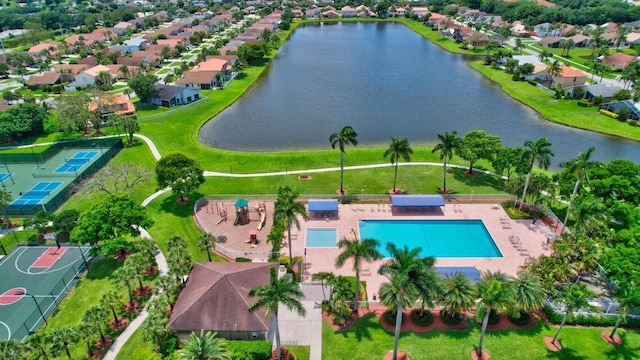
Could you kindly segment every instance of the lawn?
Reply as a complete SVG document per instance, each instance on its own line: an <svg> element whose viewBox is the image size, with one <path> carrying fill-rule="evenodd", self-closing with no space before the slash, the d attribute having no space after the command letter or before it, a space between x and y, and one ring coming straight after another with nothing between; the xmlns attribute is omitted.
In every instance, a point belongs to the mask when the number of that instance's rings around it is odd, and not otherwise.
<svg viewBox="0 0 640 360"><path fill-rule="evenodd" d="M631 359L640 357L640 335L630 331L623 334L624 344L618 349L605 343L600 336L602 329L594 328L584 328L564 327L559 337L564 347L562 351L555 353L548 351L542 340L542 336L553 336L557 328L540 323L536 327L526 330L511 330L489 331L485 339L484 349L490 353L492 359L526 360L545 359ZM379 325L379 320L372 314L358 320L347 330L336 332L327 324L323 322L323 359L331 360L338 359L368 360L383 357L393 347L393 333L388 332ZM469 331L433 331L425 333L403 332L400 337L399 349L408 353L412 360L428 359L432 360L469 359L471 350L477 345L479 337L479 326L472 325Z"/></svg>
<svg viewBox="0 0 640 360"><path fill-rule="evenodd" d="M516 82L511 80L511 75L502 70L483 65L481 61L471 62L472 67L490 79L500 84L505 92L517 100L531 107L548 120L565 125L635 140L640 140L640 127L625 122L621 122L598 113L598 107L579 107L576 100L563 99L559 100L527 82Z"/></svg>
<svg viewBox="0 0 640 360"><path fill-rule="evenodd" d="M138 328L124 345L116 357L116 360L128 360L132 359L141 360L161 360L161 355L155 352L153 344L151 342L144 340L142 329Z"/></svg>
<svg viewBox="0 0 640 360"><path fill-rule="evenodd" d="M169 72L171 70L167 68L165 68L160 70L159 70L155 73L158 74L165 74Z"/></svg>

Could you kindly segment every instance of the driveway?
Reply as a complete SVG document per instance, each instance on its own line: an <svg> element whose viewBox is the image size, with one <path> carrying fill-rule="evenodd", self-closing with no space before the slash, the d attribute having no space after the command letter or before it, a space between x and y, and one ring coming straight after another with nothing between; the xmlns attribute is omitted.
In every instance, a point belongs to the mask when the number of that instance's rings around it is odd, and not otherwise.
<svg viewBox="0 0 640 360"><path fill-rule="evenodd" d="M305 296L302 303L306 310L307 314L304 318L289 310L281 306L279 310L279 323L282 345L310 346L310 360L321 360L322 348L322 317L321 302L323 298L321 286L318 284L301 284L301 288Z"/></svg>

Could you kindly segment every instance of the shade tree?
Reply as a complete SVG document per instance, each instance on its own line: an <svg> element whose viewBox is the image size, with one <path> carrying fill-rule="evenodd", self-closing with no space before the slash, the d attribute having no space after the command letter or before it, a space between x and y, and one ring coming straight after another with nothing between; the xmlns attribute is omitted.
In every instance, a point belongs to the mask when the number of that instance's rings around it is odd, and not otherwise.
<svg viewBox="0 0 640 360"><path fill-rule="evenodd" d="M103 168L91 177L87 182L85 189L85 193L103 192L110 195L133 195L138 185L151 180L152 174L151 170L147 167L131 163L123 163L121 164L109 165Z"/></svg>
<svg viewBox="0 0 640 360"><path fill-rule="evenodd" d="M474 130L466 133L460 139L458 148L456 150L456 154L463 159L469 162L469 168L468 173L473 175L473 167L476 162L481 159L491 160L498 152L501 147L501 139L497 136L488 134L482 130Z"/></svg>
<svg viewBox="0 0 640 360"><path fill-rule="evenodd" d="M503 174L506 170L507 181L511 180L512 173L517 172L527 172L523 169L527 166L523 165L522 156L525 148L520 147L507 147L501 146L496 152L491 161L493 168L499 174Z"/></svg>
<svg viewBox="0 0 640 360"><path fill-rule="evenodd" d="M127 81L128 86L134 91L140 100L141 103L148 103L151 99L151 98L157 94L156 85L158 79L155 75L147 73L143 71L138 71L134 76L130 77Z"/></svg>
<svg viewBox="0 0 640 360"><path fill-rule="evenodd" d="M175 194L179 196L181 201L185 201L184 194L189 193L197 189L205 180L203 175L203 171L198 162L181 153L170 153L160 159L156 165L155 171L157 183L160 189L170 187Z"/></svg>

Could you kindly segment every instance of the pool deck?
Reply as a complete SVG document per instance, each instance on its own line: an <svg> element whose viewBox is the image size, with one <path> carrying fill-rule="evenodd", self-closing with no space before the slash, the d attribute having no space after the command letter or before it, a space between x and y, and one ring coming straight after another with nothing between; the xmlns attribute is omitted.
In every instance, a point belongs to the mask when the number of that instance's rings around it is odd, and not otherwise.
<svg viewBox="0 0 640 360"><path fill-rule="evenodd" d="M502 258L438 258L435 266L474 266L481 271L499 271L515 276L518 270L530 256L535 257L552 252L543 246L547 241L547 234L554 231L538 220L534 228L531 220L509 220L505 226L505 220L508 216L501 206L494 204L448 204L444 207L432 209L392 209L389 204L351 204L340 205L338 214L327 217L312 216L307 222L301 221L301 230L292 230L292 249L294 255L304 255L306 228L338 228L338 238L353 238L353 229L359 237L358 220L370 219L481 219L503 256ZM311 282L311 275L320 272L332 272L338 275L353 275L353 262L348 262L341 268L336 268L335 259L340 252L338 248L328 248L307 248L303 278L303 283ZM361 279L367 282L367 292L369 301L373 301L372 296L377 293L381 283L385 282L386 278L377 274L378 269L384 260L371 263L363 263L362 268ZM529 256L523 254L509 241L512 236L517 236L528 251ZM283 252L288 251L285 245Z"/></svg>

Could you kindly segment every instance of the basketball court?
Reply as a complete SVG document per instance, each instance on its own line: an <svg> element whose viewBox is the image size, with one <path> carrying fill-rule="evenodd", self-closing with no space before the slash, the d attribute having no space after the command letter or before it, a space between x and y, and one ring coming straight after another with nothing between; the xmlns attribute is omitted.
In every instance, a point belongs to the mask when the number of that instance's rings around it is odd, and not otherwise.
<svg viewBox="0 0 640 360"><path fill-rule="evenodd" d="M45 246L21 246L15 248L11 253L0 260L0 320L0 340L13 339L21 341L31 333L37 330L57 309L59 304L67 293L74 287L90 259L90 246L64 246L60 248Z"/></svg>

